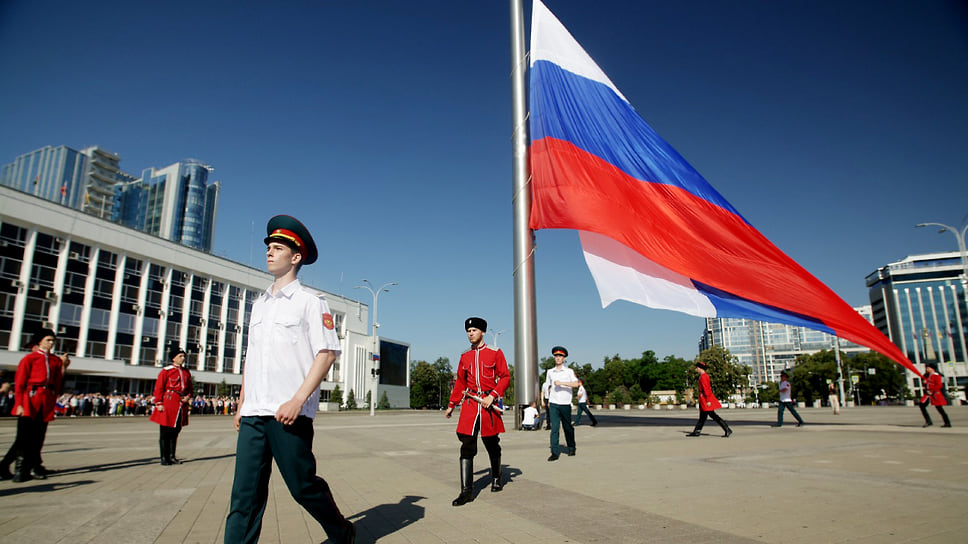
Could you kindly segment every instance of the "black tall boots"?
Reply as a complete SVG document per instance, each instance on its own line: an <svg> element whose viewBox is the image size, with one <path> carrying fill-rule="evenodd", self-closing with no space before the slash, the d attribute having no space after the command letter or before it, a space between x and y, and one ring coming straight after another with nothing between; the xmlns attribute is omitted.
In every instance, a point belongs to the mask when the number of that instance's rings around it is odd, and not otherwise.
<svg viewBox="0 0 968 544"><path fill-rule="evenodd" d="M501 468L501 460L500 456L491 459L491 473L492 479L491 488L491 492L498 492L502 490L503 486Z"/></svg>
<svg viewBox="0 0 968 544"><path fill-rule="evenodd" d="M473 459L468 459L460 458L461 491L458 497L452 501L452 506L460 506L465 504L474 500L473 489L474 480L473 469Z"/></svg>
<svg viewBox="0 0 968 544"><path fill-rule="evenodd" d="M166 436L162 435L159 439L160 459L160 465L167 466L172 464L171 460L169 456L169 452L168 445L169 441Z"/></svg>

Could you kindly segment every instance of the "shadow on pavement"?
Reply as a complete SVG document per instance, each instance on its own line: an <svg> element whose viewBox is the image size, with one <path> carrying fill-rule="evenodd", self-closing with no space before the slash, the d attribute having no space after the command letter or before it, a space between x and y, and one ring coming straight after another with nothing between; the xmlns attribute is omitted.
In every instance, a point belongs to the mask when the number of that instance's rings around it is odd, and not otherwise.
<svg viewBox="0 0 968 544"><path fill-rule="evenodd" d="M698 411L693 411L678 417L660 417L638 416L634 417L610 416L597 416L599 420L599 427L639 427L643 426L666 427L688 427L687 432L691 431L699 418ZM731 427L770 427L775 425L775 420L750 420L738 419L730 416L741 415L725 411L716 411ZM856 423L825 422L821 423L813 423L807 420L804 426L845 426L856 425ZM795 427L795 421L789 424L785 423L784 427ZM714 421L708 419L706 425L715 425ZM589 425L581 425L577 428L586 427L592 427Z"/></svg>
<svg viewBox="0 0 968 544"><path fill-rule="evenodd" d="M357 527L357 537L356 542L363 543L375 542L416 522L424 517L424 507L415 503L427 497L409 495L402 498L397 504L382 504L348 517Z"/></svg>
<svg viewBox="0 0 968 544"><path fill-rule="evenodd" d="M0 489L0 498L8 496L26 493L48 492L68 489L85 485L96 483L94 480L84 480L72 482L58 483L45 480L32 480L27 482L11 484L14 486L6 489Z"/></svg>
<svg viewBox="0 0 968 544"><path fill-rule="evenodd" d="M118 462L67 468L58 470L51 477L62 475L96 472L101 472L155 464L159 464L159 458L155 456L147 458L127 460ZM235 453L214 456L180 459L182 464L187 464L204 461L217 460L234 457Z"/></svg>

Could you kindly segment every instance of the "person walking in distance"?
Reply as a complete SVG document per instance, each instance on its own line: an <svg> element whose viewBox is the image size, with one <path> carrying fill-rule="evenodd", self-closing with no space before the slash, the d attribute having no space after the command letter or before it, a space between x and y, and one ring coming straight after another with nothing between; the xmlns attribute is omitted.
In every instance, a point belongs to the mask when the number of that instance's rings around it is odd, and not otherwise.
<svg viewBox="0 0 968 544"><path fill-rule="evenodd" d="M839 415L840 411L840 406L839 397L836 385L832 380L828 387L828 399L833 411L833 415Z"/></svg>
<svg viewBox="0 0 968 544"><path fill-rule="evenodd" d="M698 385L698 401L700 413L699 419L695 426L694 430L686 435L689 437L697 437L701 435L701 431L707 418L711 418L720 425L724 432L724 438L727 438L733 433L728 424L714 411L722 407L720 403L713 393L710 379L706 371L707 367L705 363L700 361L695 364L697 373L699 374Z"/></svg>
<svg viewBox="0 0 968 544"><path fill-rule="evenodd" d="M579 387L579 382L572 369L564 366L565 360L568 354L567 349L561 346L556 346L551 349L555 362L555 366L547 371L545 385L549 387L549 409L551 417L551 427L550 442L551 454L547 461L556 461L560 456L559 428L563 428L565 436L568 456L576 455L576 443L574 430L571 419L571 406L574 387Z"/></svg>
<svg viewBox="0 0 968 544"><path fill-rule="evenodd" d="M474 500L473 486L474 482L473 460L477 452L477 437L480 436L490 459L491 475L491 492L497 492L502 490L500 433L506 432L497 403L503 396L510 383L510 373L503 352L498 348L485 345L484 336L488 323L480 317L470 317L463 323L471 347L460 356L454 385L444 416L449 419L457 405L461 408L456 433L461 444L459 457L461 489L459 496L452 501L452 506L460 506Z"/></svg>
<svg viewBox="0 0 968 544"><path fill-rule="evenodd" d="M159 424L160 464L164 465L181 464L176 455L177 440L182 428L188 425L189 413L189 405L192 389L192 375L184 366L187 352L180 348L175 348L170 355L171 364L163 368L157 377L153 395L154 409L149 419Z"/></svg>
<svg viewBox="0 0 968 544"><path fill-rule="evenodd" d="M578 406L574 424L576 426L580 424L581 417L583 412L587 413L591 421L591 426L597 426L598 421L588 408L588 394L581 380L578 381L579 385L577 393L578 401Z"/></svg>
<svg viewBox="0 0 968 544"><path fill-rule="evenodd" d="M929 404L935 407L938 412L942 417L944 423L942 427L949 428L952 426L949 418L944 409L947 402L944 392L944 381L942 376L937 371L937 367L936 363L927 363L925 367L925 387L926 391L919 402L919 406L925 421L923 427L928 427L934 425L927 410Z"/></svg>
<svg viewBox="0 0 968 544"><path fill-rule="evenodd" d="M784 411L789 410L798 422L797 427L801 426L805 423L796 410L792 398L792 387L790 383L788 374L785 371L781 373L781 380L779 386L779 402L776 427L783 427Z"/></svg>
<svg viewBox="0 0 968 544"><path fill-rule="evenodd" d="M318 250L306 226L290 216L278 215L268 221L266 239L266 267L275 280L253 303L249 319L248 343L238 410L233 420L238 436L234 477L224 535L225 544L254 543L258 541L269 493L269 480L274 460L293 498L320 524L332 543L347 544L355 541L356 527L342 515L325 480L316 474L317 465L312 449L314 432L313 421L318 407L320 384L341 350L333 318L325 298L303 288L297 278L299 268L317 261Z"/></svg>

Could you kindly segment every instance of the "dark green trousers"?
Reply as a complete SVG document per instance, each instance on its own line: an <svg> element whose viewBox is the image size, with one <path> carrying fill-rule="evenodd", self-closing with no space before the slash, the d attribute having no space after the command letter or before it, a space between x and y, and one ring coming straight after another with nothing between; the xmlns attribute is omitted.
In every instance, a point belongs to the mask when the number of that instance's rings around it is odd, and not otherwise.
<svg viewBox="0 0 968 544"><path fill-rule="evenodd" d="M259 538L268 495L272 462L274 458L292 497L322 526L331 542L342 542L351 525L340 513L325 480L316 475L316 461L312 452L313 422L309 417L300 416L293 425L283 425L270 416L242 416L238 436L235 471L229 514L227 518L224 537L225 544L257 543Z"/></svg>
<svg viewBox="0 0 968 544"><path fill-rule="evenodd" d="M569 450L574 450L576 445L574 430L571 418L571 405L550 404L551 426L551 433L550 440L551 452L556 455L560 454L559 435L559 427L563 428L565 436L566 444Z"/></svg>

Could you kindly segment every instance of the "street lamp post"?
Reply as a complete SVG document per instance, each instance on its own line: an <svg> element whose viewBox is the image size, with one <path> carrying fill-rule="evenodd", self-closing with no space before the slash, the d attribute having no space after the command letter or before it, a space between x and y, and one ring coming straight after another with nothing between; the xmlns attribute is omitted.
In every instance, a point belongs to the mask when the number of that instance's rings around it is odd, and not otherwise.
<svg viewBox="0 0 968 544"><path fill-rule="evenodd" d="M968 243L966 243L966 233L968 233L968 222L960 231L956 228L945 224L934 222L918 223L916 227L938 226L942 228L937 232L942 233L947 231L952 233L956 237L962 268L962 273L960 278L962 286L962 294L966 305L968 305ZM952 376L953 386L957 387L957 378L953 369ZM952 360L952 367L955 365Z"/></svg>
<svg viewBox="0 0 968 544"><path fill-rule="evenodd" d="M373 301L372 338L373 348L372 355L373 367L371 370L372 383L370 393L370 415L374 417L377 392L377 383L379 371L379 366L377 362L379 360L378 349L378 297L381 292L389 292L388 286L398 285L398 282L389 282L374 290L366 278L361 281L366 285L356 286L353 289L365 289L371 292Z"/></svg>
<svg viewBox="0 0 968 544"><path fill-rule="evenodd" d="M959 250L962 269L961 280L963 287L968 286L968 244L966 244L966 234L968 234L968 223L959 231L957 228L944 224L932 222L923 223L917 224L916 227L936 226L941 227L940 234L947 231L952 233L956 238Z"/></svg>
<svg viewBox="0 0 968 544"><path fill-rule="evenodd" d="M506 332L506 330L501 329L503 330L500 330L492 331L493 341L493 346L494 348L498 348L498 339L500 335Z"/></svg>

